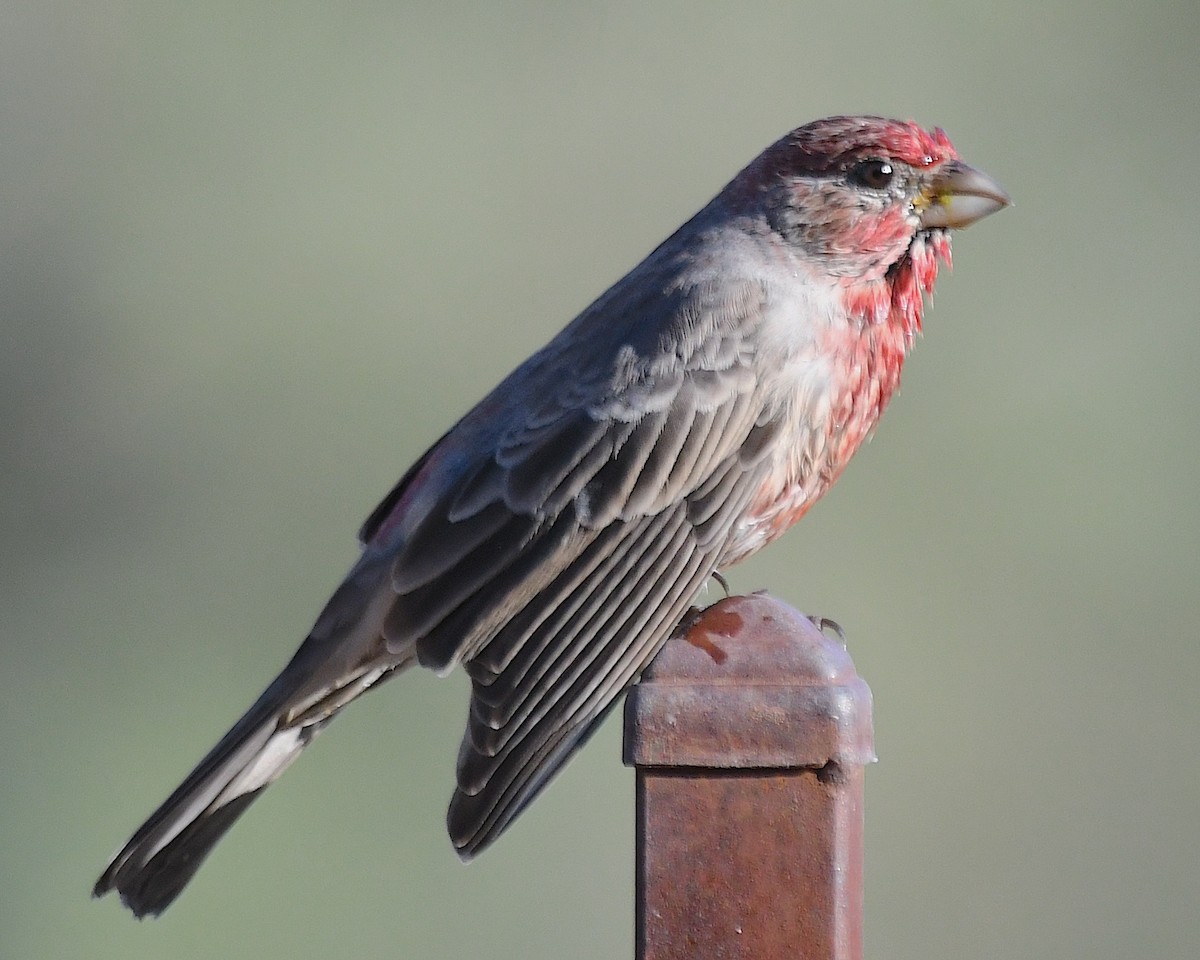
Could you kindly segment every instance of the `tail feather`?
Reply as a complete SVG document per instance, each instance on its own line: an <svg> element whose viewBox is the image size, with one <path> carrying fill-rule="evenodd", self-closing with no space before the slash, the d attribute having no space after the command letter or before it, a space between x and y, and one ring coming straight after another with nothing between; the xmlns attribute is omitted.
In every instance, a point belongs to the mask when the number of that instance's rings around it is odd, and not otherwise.
<svg viewBox="0 0 1200 960"><path fill-rule="evenodd" d="M161 913L179 894L218 841L266 786L277 779L342 708L366 691L416 661L414 647L390 648L382 633L383 620L394 599L388 558L381 554L365 555L333 594L309 635L279 676L114 857L93 888L94 897L116 890L127 907L139 917Z"/></svg>
<svg viewBox="0 0 1200 960"><path fill-rule="evenodd" d="M313 670L296 668L303 658L294 661L137 831L113 859L94 886L93 897L117 890L124 904L138 917L160 914L176 898L223 835L264 788L280 776L344 706L370 688L391 677L413 662L412 651L365 663L333 684L315 684L322 693L314 695Z"/></svg>
<svg viewBox="0 0 1200 960"><path fill-rule="evenodd" d="M95 884L93 897L117 890L126 906L138 917L158 914L174 900L218 841L265 786L281 775L332 717L332 713L306 726L283 726L290 692L286 673L271 686L128 841Z"/></svg>
<svg viewBox="0 0 1200 960"><path fill-rule="evenodd" d="M92 896L100 896L114 888L119 890L122 902L139 918L159 915L178 896L215 845L260 792L259 790L238 796L222 806L207 810L184 826L168 843L146 860L136 851L122 851L136 857L115 862L95 886Z"/></svg>

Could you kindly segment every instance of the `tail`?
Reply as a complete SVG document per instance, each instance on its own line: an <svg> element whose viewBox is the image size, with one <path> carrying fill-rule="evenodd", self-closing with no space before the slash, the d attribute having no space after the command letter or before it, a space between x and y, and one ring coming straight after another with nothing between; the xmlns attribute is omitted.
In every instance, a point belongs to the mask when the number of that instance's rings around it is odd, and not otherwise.
<svg viewBox="0 0 1200 960"><path fill-rule="evenodd" d="M315 692L311 670L296 671L296 660L276 680L120 850L93 887L93 897L117 890L123 903L139 918L160 913L176 898L223 835L265 787L279 777L343 706L378 682L391 676L412 661L408 656L364 667Z"/></svg>

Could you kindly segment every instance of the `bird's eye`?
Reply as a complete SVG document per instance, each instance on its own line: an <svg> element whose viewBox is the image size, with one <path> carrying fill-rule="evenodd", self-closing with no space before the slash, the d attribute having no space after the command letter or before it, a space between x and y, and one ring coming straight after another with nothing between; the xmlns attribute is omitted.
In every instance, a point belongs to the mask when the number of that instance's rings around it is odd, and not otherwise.
<svg viewBox="0 0 1200 960"><path fill-rule="evenodd" d="M895 174L894 167L889 161L874 159L862 161L854 165L850 171L850 178L853 183L873 189L886 189L891 183Z"/></svg>

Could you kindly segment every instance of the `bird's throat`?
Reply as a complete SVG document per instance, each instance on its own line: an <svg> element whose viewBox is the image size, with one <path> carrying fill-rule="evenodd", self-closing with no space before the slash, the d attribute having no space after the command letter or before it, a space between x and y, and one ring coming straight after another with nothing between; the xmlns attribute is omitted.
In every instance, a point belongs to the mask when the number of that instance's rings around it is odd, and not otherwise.
<svg viewBox="0 0 1200 960"><path fill-rule="evenodd" d="M950 262L949 236L941 230L917 234L906 253L881 280L846 288L847 326L829 329L825 350L837 359L832 367L838 374L827 442L831 453L833 473L837 475L869 435L899 385L903 361L921 329L925 295L933 289L940 261Z"/></svg>

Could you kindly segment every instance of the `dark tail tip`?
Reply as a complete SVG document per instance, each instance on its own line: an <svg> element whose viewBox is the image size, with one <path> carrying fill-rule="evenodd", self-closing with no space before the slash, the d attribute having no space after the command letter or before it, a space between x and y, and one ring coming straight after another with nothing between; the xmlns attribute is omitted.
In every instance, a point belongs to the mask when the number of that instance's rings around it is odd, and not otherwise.
<svg viewBox="0 0 1200 960"><path fill-rule="evenodd" d="M92 891L93 897L100 897L116 889L124 905L137 917L157 916L171 904L190 880L215 845L245 809L258 795L261 789L237 797L222 806L206 812L189 824L147 860L141 859L136 844L123 851L98 880Z"/></svg>

